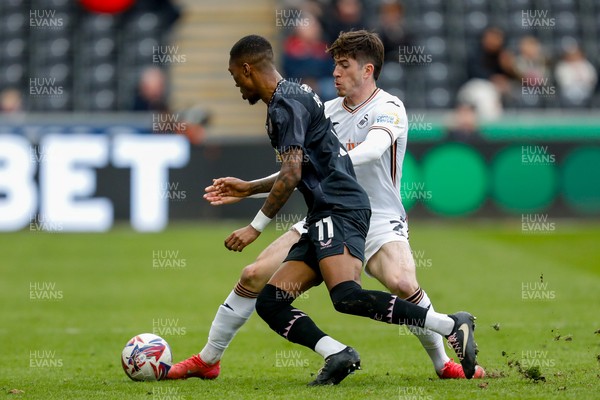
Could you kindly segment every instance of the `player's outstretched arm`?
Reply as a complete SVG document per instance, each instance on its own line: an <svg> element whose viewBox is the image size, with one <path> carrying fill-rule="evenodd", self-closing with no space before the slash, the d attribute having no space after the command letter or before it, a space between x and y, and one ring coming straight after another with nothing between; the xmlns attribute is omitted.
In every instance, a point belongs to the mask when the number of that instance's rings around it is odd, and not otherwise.
<svg viewBox="0 0 600 400"><path fill-rule="evenodd" d="M210 204L216 206L226 204L232 204L237 202L246 197L265 197L272 187L279 173L279 171L269 176L251 181L246 181L233 177L229 177L213 179L213 184L206 187L204 197Z"/></svg>
<svg viewBox="0 0 600 400"><path fill-rule="evenodd" d="M251 195L248 197L259 197L266 196L271 190L280 172L276 172L266 177L254 180L249 182L250 184L250 189Z"/></svg>
<svg viewBox="0 0 600 400"><path fill-rule="evenodd" d="M274 182L267 198L261 209L250 225L235 231L225 240L225 245L229 250L236 251L241 251L256 239L272 219L287 201L301 179L303 152L301 148L293 148L281 155L282 161L282 167Z"/></svg>

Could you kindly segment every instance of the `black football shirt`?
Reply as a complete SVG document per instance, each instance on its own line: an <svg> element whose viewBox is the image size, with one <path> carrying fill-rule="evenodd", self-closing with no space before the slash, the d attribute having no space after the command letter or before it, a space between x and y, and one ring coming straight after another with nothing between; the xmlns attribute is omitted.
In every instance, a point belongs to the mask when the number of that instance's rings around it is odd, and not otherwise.
<svg viewBox="0 0 600 400"><path fill-rule="evenodd" d="M306 85L302 86L282 79L278 85L272 98L268 105L266 128L273 147L278 154L284 154L292 148L301 148L303 153L301 180L297 187L303 195L308 208L307 222L311 223L328 215L333 211L370 209L368 195L357 182L351 161L345 149L338 140L330 120L324 115L324 106L316 93Z"/></svg>

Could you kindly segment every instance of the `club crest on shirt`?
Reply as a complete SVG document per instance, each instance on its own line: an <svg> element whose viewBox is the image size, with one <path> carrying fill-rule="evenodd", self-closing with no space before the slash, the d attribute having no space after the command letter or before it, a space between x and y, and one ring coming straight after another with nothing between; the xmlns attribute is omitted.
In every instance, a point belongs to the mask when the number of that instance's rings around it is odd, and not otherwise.
<svg viewBox="0 0 600 400"><path fill-rule="evenodd" d="M365 114L360 120L357 125L357 127L362 129L363 128L367 126L369 121L368 116L368 114Z"/></svg>

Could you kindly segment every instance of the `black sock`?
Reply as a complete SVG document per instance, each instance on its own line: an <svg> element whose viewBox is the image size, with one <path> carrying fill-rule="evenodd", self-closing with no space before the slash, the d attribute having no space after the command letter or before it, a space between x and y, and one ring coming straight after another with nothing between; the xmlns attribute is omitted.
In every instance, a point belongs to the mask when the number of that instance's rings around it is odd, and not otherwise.
<svg viewBox="0 0 600 400"><path fill-rule="evenodd" d="M320 330L308 316L300 310L293 308L291 305L294 299L291 294L268 283L258 296L256 306L256 310L258 314L270 327L273 330L291 342L303 345L314 350L317 342L327 334Z"/></svg>
<svg viewBox="0 0 600 400"><path fill-rule="evenodd" d="M347 281L339 284L332 288L330 295L335 308L338 312L367 317L376 320L401 325L410 325L419 327L423 327L425 323L425 318L428 310L406 301L398 298L394 295L380 291L368 290L362 289L359 284L353 281Z"/></svg>

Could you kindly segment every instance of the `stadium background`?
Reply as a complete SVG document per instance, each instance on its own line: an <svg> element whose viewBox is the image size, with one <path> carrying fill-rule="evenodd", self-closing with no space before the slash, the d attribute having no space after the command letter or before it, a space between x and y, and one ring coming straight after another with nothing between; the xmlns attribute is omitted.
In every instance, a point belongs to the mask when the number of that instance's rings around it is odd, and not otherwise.
<svg viewBox="0 0 600 400"><path fill-rule="evenodd" d="M160 198L146 207L155 220L133 223L136 230L164 230L168 220L251 217L258 204L249 201L227 209L212 208L201 201L202 189L214 177L228 175L251 178L270 173L278 167L264 134L264 104L250 107L240 97L226 69L229 48L239 37L253 32L273 40L280 69L289 79L314 86L325 99L331 98L330 60L321 53L340 29L366 27L387 35L386 62L378 85L404 100L410 124L408 154L405 161L402 191L408 209L416 216L491 216L527 218L590 217L600 213L600 118L597 110L600 94L593 80L588 94L569 96L555 72L563 53L577 44L596 71L600 62L597 23L600 19L600 4L592 0L504 1L468 0L450 3L437 0L417 1L231 1L218 3L203 1L76 2L65 0L38 1L10 0L1 4L0 89L2 96L0 139L4 141L5 168L27 158L27 172L6 170L0 205L0 230L26 229L32 222L47 230L107 230L115 220L132 219L134 211L145 206L142 194ZM512 55L514 67L525 66L508 78L510 87L500 98L503 106L487 105L486 92L461 93L470 75L483 31L492 26L504 31L504 51ZM172 160L168 172L144 176L152 187L138 194L131 162L116 160L116 140L123 135L154 139L156 152L163 140L177 145L180 161ZM56 171L60 151L48 137L58 135L61 143L75 142L68 152L84 155L92 150L86 135L94 135L102 155L86 167L91 174L85 188L72 187L61 195L60 183L74 179ZM105 203L69 222L67 208L78 202ZM542 52L527 61L521 42L525 36L538 39ZM92 11L96 3L105 8L123 3L124 12L102 13ZM297 195L285 212L302 213L303 204ZM30 181L27 188L16 182L20 177ZM75 160L65 167L76 172Z"/></svg>

